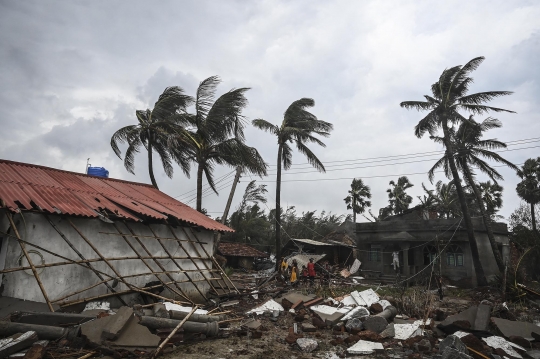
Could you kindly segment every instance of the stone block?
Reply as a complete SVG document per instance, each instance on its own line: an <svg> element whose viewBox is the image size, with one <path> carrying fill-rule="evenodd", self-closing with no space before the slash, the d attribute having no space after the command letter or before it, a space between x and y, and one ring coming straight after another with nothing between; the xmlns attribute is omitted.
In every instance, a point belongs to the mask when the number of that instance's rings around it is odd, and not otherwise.
<svg viewBox="0 0 540 359"><path fill-rule="evenodd" d="M305 332L316 332L317 328L311 324L309 323L302 323L301 326L302 331Z"/></svg>
<svg viewBox="0 0 540 359"><path fill-rule="evenodd" d="M461 340L461 339L456 336L452 335L448 335L439 345L439 350L440 352L444 352L447 348L451 348L461 353L468 354L468 351L465 345Z"/></svg>
<svg viewBox="0 0 540 359"><path fill-rule="evenodd" d="M300 338L296 340L297 345L299 346L302 351L307 352L311 352L318 348L318 343L316 340L307 338Z"/></svg>
<svg viewBox="0 0 540 359"><path fill-rule="evenodd" d="M365 329L368 330L372 331L378 334L385 330L388 325L388 323L386 319L382 317L376 316L372 316L365 319L363 324Z"/></svg>
<svg viewBox="0 0 540 359"><path fill-rule="evenodd" d="M112 340L117 339L121 332L128 322L133 315L133 309L129 307L121 307L115 315L109 317L109 320L106 326L104 327L101 335L103 339ZM168 313L163 304L162 303L163 308L161 308L167 315L168 318ZM156 310L155 305L154 307L154 313ZM157 309L158 311L161 309Z"/></svg>
<svg viewBox="0 0 540 359"><path fill-rule="evenodd" d="M484 331L488 329L488 326L490 321L491 311L491 307L488 305L484 304L480 304L477 309L476 316L474 323L472 322L471 322L473 330L482 330Z"/></svg>

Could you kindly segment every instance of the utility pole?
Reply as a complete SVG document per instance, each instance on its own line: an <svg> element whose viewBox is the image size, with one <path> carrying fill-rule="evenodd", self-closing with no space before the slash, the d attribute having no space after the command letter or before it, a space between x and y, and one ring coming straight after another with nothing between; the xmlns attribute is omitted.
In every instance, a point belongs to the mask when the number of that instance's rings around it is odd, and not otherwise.
<svg viewBox="0 0 540 359"><path fill-rule="evenodd" d="M237 185L241 177L242 171L243 171L242 167L238 166L236 170L236 173L232 186L228 199L223 215L221 219L221 223L224 224L226 220L231 206L235 191ZM215 245L216 250L217 246L221 239L221 233L218 233Z"/></svg>

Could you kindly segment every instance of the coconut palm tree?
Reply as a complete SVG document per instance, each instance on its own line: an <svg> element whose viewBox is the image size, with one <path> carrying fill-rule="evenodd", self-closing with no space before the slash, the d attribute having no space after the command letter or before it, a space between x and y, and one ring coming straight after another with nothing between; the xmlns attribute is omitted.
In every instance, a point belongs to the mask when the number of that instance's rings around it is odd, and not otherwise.
<svg viewBox="0 0 540 359"><path fill-rule="evenodd" d="M487 214L492 218L494 218L499 209L502 208L503 201L502 198L503 187L496 182L492 182L488 180L487 182L478 182L478 188L480 192L482 200L486 209Z"/></svg>
<svg viewBox="0 0 540 359"><path fill-rule="evenodd" d="M202 211L202 184L204 175L211 189L217 194L213 173L216 165L227 165L234 168L241 167L246 171L261 176L266 175L267 165L255 148L246 145L243 131L245 120L241 113L247 105L247 100L244 95L248 88L233 89L227 92L214 101L216 89L221 80L218 76L212 76L201 82L197 90L195 101L195 114L185 115L186 131L175 139L174 151L178 157L186 158L193 163L197 163L197 194L196 207L197 211Z"/></svg>
<svg viewBox="0 0 540 359"><path fill-rule="evenodd" d="M482 159L481 157L503 164L517 171L518 169L515 165L508 161L492 150L507 148L506 144L495 139L482 139L483 133L491 129L503 127L497 119L488 118L478 124L471 116L469 119L461 122L457 130L450 128L449 131L451 138L451 142L456 152L454 155L457 167L462 173L474 196L479 212L482 217L495 258L500 270L504 271L504 263L500 252L497 245L491 225L491 216L486 209L485 203L480 189L475 180L475 175L472 168L474 166L487 175L495 182L503 179L499 172ZM432 167L428 173L430 180L433 179L435 170L441 167L444 168L446 175L450 178L448 151L444 156ZM444 145L445 142L443 138L436 136L430 136L433 140Z"/></svg>
<svg viewBox="0 0 540 359"><path fill-rule="evenodd" d="M400 214L407 210L412 202L412 197L406 193L406 190L414 186L405 175L398 178L397 183L392 180L388 183L393 187L387 190L390 205L388 206L393 209L394 214Z"/></svg>
<svg viewBox="0 0 540 359"><path fill-rule="evenodd" d="M448 156L448 166L455 184L469 241L478 284L481 286L488 285L481 263L471 218L467 205L465 195L454 158L456 152L451 141L449 126L467 119L460 115L460 111L466 111L476 114L483 114L490 111L499 112L514 112L505 109L488 106L484 104L494 98L512 94L508 91L493 91L468 94L469 87L474 80L468 75L477 68L485 57L477 57L462 66L457 66L444 70L436 83L431 86L432 96L424 96L427 101L407 101L400 103L401 107L429 112L415 127L415 135L421 139L427 132L434 137L441 128L443 132L443 138Z"/></svg>
<svg viewBox="0 0 540 359"><path fill-rule="evenodd" d="M540 202L540 156L536 159L532 158L525 161L522 167L518 172L519 177L523 180L517 185L516 189L518 196L530 205L531 218L532 228L534 232L537 232L535 209L535 205Z"/></svg>
<svg viewBox="0 0 540 359"><path fill-rule="evenodd" d="M189 162L184 155L170 151L169 143L172 137L183 131L182 115L185 114L185 110L194 100L179 87L167 87L156 102L152 110L135 110L138 124L126 126L116 131L111 138L111 146L117 156L121 159L121 151L117 145L127 142L128 146L124 159L124 167L133 175L135 169L134 160L135 154L139 152L141 146L145 146L148 156L148 166L150 178L153 185L157 190L158 186L155 179L153 167L153 151L157 152L161 160L165 172L170 179L173 175L172 160L176 161L180 166L185 174L189 177Z"/></svg>
<svg viewBox="0 0 540 359"><path fill-rule="evenodd" d="M363 183L362 179L358 179L354 178L351 184L351 188L348 192L348 195L344 200L347 205L348 210L353 210L353 222L356 223L356 214L361 214L365 212L366 208L371 207L371 202L366 199L371 199L370 187Z"/></svg>
<svg viewBox="0 0 540 359"><path fill-rule="evenodd" d="M281 240L280 236L281 222L281 209L280 205L281 183L281 177L282 165L285 170L291 169L292 161L292 149L289 143L294 143L299 152L303 153L310 164L320 172L325 172L325 167L313 152L308 148L306 144L311 143L315 143L325 148L325 144L315 136L319 135L323 137L328 137L334 126L330 123L320 120L306 109L314 106L314 99L304 98L294 101L285 111L283 120L280 127L262 119L253 120L253 125L262 130L269 132L277 137L278 148L277 161L276 200L276 207L275 216L276 224L275 228L276 236L276 258L280 258L281 254Z"/></svg>

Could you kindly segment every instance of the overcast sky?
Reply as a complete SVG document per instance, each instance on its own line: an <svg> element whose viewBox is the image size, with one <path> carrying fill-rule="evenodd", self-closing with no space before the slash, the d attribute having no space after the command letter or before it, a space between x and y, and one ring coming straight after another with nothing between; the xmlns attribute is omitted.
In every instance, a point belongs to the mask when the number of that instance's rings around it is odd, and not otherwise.
<svg viewBox="0 0 540 359"><path fill-rule="evenodd" d="M518 114L494 114L505 126L487 135L504 141L533 140L518 142L500 154L516 164L540 155L540 100L540 3L534 1L212 1L106 1L0 0L0 158L84 173L87 157L92 165L106 167L114 178L149 183L146 157L143 152L136 159L136 176L129 174L109 146L110 136L120 127L136 123L135 110L151 108L166 86L179 86L193 96L198 83L213 74L221 77L220 93L239 87L250 87L248 108L244 112L248 119L263 118L278 125L288 104L304 96L315 99L314 115L336 126L325 148L311 147L328 168L324 175L309 168L301 154L294 152L292 169L283 175L282 205L296 206L298 211L323 210L346 214L344 199L353 177L360 177L372 188L374 213L387 204L387 183L402 174L422 173L408 176L414 186L409 192L415 197L422 194L421 183L431 186L425 174L438 156L372 159L378 157L423 153L442 150L427 138L417 139L412 130L423 114L398 107L403 100L421 100L445 68L463 64L476 56L486 56L485 62L473 74L475 82L470 91L509 90L515 94L492 102L493 106L511 109ZM274 205L277 144L273 136L250 127L246 130L248 144L256 147L270 165L269 176L261 180L268 185L269 208ZM188 180L178 168L170 180L158 163L155 172L161 190L194 206L195 174ZM514 192L518 179L514 172L503 168L504 207L500 214L506 217L521 203ZM233 175L219 183L219 197L208 192L202 204L214 217L223 211ZM237 204L250 177L243 177L233 204ZM223 167L216 170L217 180L234 169ZM361 159L365 161L334 162Z"/></svg>

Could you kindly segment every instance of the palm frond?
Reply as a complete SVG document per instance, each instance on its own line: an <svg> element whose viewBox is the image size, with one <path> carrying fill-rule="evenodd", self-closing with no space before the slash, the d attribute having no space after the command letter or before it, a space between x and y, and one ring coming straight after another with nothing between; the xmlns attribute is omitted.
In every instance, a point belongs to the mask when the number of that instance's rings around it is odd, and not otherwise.
<svg viewBox="0 0 540 359"><path fill-rule="evenodd" d="M285 170L289 170L292 164L292 150L290 146L286 143L282 143L281 145L282 153L282 161L283 167Z"/></svg>
<svg viewBox="0 0 540 359"><path fill-rule="evenodd" d="M483 103L488 102L495 98L510 95L514 93L510 91L490 91L488 92L482 92L469 95L458 98L457 102L461 104L469 104L478 105Z"/></svg>
<svg viewBox="0 0 540 359"><path fill-rule="evenodd" d="M174 177L173 176L173 172L174 172L172 165L172 159L168 149L165 144L159 143L155 143L153 144L153 148L155 149L159 156L166 175L170 178Z"/></svg>
<svg viewBox="0 0 540 359"><path fill-rule="evenodd" d="M240 88L231 90L218 98L214 103L208 112L205 123L204 130L210 138L218 140L224 139L232 135L244 141L244 118L241 113L248 103L245 93L250 88Z"/></svg>
<svg viewBox="0 0 540 359"><path fill-rule="evenodd" d="M116 131L111 138L110 144L113 150L117 156L121 159L121 151L119 148L119 144L128 142L129 143L131 139L136 138L138 134L139 126L135 125L130 125L122 128Z"/></svg>
<svg viewBox="0 0 540 359"><path fill-rule="evenodd" d="M185 112L186 107L190 105L193 101L193 98L185 94L183 89L177 86L167 87L157 100L151 113L151 118L152 122L159 120L163 120L168 118L173 115L179 112Z"/></svg>
<svg viewBox="0 0 540 359"><path fill-rule="evenodd" d="M438 121L438 117L435 111L431 111L421 120L418 123L415 127L415 135L419 138L423 137L426 132L434 136L439 125Z"/></svg>
<svg viewBox="0 0 540 359"><path fill-rule="evenodd" d="M298 151L305 155L306 158L308 162L309 163L316 169L320 172L326 172L325 168L323 164L311 150L301 142L299 141L295 141Z"/></svg>
<svg viewBox="0 0 540 359"><path fill-rule="evenodd" d="M142 144L142 143L139 138L134 138L129 144L124 159L124 165L126 169L129 173L134 174L134 165L135 161L134 160L135 154L139 152L139 149Z"/></svg>
<svg viewBox="0 0 540 359"><path fill-rule="evenodd" d="M489 111L500 112L517 113L514 111L489 106L472 104L458 104L457 107L471 112L475 114L479 114L480 115L489 112Z"/></svg>
<svg viewBox="0 0 540 359"><path fill-rule="evenodd" d="M255 127L267 132L269 132L275 135L277 135L279 131L278 127L277 126L272 124L265 120L261 119L256 119L252 121L252 125Z"/></svg>
<svg viewBox="0 0 540 359"><path fill-rule="evenodd" d="M415 109L419 111L422 111L429 110L433 109L433 105L431 102L415 101L405 101L400 103L400 107L408 109Z"/></svg>
<svg viewBox="0 0 540 359"><path fill-rule="evenodd" d="M210 109L211 109L213 102L217 86L221 83L221 79L217 76L211 76L200 83L197 89L196 96L195 104L196 116L196 120L197 124L201 125L206 118Z"/></svg>

